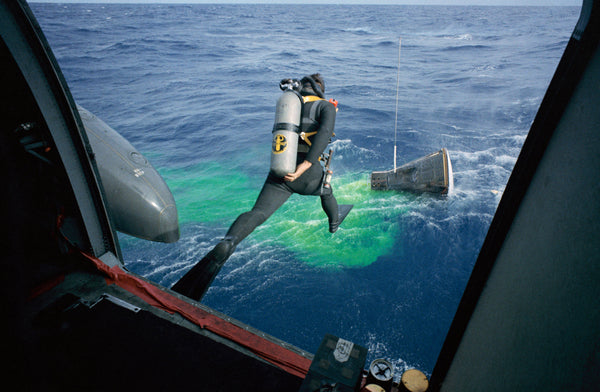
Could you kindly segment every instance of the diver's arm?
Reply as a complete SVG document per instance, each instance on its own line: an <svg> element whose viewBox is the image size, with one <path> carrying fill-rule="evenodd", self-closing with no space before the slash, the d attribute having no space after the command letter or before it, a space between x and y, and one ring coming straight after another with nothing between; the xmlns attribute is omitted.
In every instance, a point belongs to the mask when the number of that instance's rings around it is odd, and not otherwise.
<svg viewBox="0 0 600 392"><path fill-rule="evenodd" d="M303 161L303 162L298 165L297 164L296 171L293 173L288 173L283 179L290 182L294 181L299 177L307 170L312 166L312 163L306 160Z"/></svg>
<svg viewBox="0 0 600 392"><path fill-rule="evenodd" d="M335 124L336 110L334 105L326 101L321 101L319 126L316 133L312 139L312 143L304 161L297 166L295 172L287 174L284 178L285 181L294 181L299 177L314 164L318 162L319 158L329 143L332 136Z"/></svg>
<svg viewBox="0 0 600 392"><path fill-rule="evenodd" d="M305 159L313 164L318 162L319 158L330 142L333 135L336 115L336 109L334 105L327 101L319 101L320 106L319 109L319 117L318 115L319 126L315 135L311 137L311 146L307 154Z"/></svg>

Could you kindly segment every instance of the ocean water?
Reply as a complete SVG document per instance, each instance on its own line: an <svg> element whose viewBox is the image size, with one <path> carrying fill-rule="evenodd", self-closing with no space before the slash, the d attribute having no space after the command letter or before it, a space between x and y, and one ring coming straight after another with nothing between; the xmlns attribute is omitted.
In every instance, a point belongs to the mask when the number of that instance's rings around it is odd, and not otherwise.
<svg viewBox="0 0 600 392"><path fill-rule="evenodd" d="M321 72L325 78L327 96L339 100L333 163L333 188L338 201L356 206L338 232L331 236L317 197L294 196L264 224L241 243L203 299L203 303L313 353L328 332L369 348L368 361L384 357L396 365L397 373L414 366L430 374L515 161L553 73L578 18L579 7L491 7L300 5L166 5L30 4L54 52L76 101L104 120L150 159L172 189L179 212L182 237L176 244L152 243L123 235L119 237L127 268L168 288L221 239L234 219L252 206L268 171L270 142L279 79ZM454 167L455 190L449 197L369 190L369 172L392 169L395 142L398 165L447 147Z"/></svg>

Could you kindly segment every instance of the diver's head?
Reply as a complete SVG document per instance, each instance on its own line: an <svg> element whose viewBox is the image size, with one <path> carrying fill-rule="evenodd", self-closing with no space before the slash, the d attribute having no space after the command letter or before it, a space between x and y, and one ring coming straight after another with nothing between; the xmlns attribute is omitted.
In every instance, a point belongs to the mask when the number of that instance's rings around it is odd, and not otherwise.
<svg viewBox="0 0 600 392"><path fill-rule="evenodd" d="M315 94L324 99L325 85L324 80L322 76L318 73L313 74L308 76L303 77L301 81L303 88L309 89L313 90Z"/></svg>
<svg viewBox="0 0 600 392"><path fill-rule="evenodd" d="M324 80L321 74L317 73L311 75L310 76L319 87L322 93L326 92L325 91L325 85Z"/></svg>

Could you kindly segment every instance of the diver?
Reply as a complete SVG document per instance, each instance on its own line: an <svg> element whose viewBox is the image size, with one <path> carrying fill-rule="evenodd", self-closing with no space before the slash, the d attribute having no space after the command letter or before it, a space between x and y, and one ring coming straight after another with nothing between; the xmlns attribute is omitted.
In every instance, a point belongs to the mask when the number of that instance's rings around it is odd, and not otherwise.
<svg viewBox="0 0 600 392"><path fill-rule="evenodd" d="M299 134L297 148L293 153L295 159L291 168L295 167L295 171L280 175L275 174L272 161L271 170L252 209L240 215L231 226L223 239L200 261L173 286L173 290L196 300L200 300L226 261L234 251L237 245L257 227L267 220L293 193L320 196L322 207L328 218L330 232L335 233L353 205L338 205L323 167L320 163L323 159L325 150L333 136L337 107L337 102L324 100L325 83L320 74L316 73L299 80L285 79L280 82L280 88L285 91L294 90L299 98L298 120L299 126L297 130ZM279 147L279 142L273 141L273 154ZM327 158L332 159L331 150ZM276 113L276 125L273 130L278 126Z"/></svg>

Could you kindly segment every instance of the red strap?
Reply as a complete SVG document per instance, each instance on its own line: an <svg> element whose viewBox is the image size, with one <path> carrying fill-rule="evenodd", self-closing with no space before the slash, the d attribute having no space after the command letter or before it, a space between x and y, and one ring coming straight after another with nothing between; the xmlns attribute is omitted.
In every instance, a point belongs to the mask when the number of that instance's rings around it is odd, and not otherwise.
<svg viewBox="0 0 600 392"><path fill-rule="evenodd" d="M57 286L64 281L65 277L64 273L54 277L48 280L37 286L30 292L29 299L33 299L48 291Z"/></svg>
<svg viewBox="0 0 600 392"><path fill-rule="evenodd" d="M170 313L177 313L204 329L226 338L248 349L257 355L287 372L301 378L305 377L311 364L310 360L281 346L207 312L185 301L134 275L128 273L117 266L109 267L99 259L85 253L81 252L85 257L93 262L97 269L106 275L108 284L115 284L141 298L150 305Z"/></svg>

